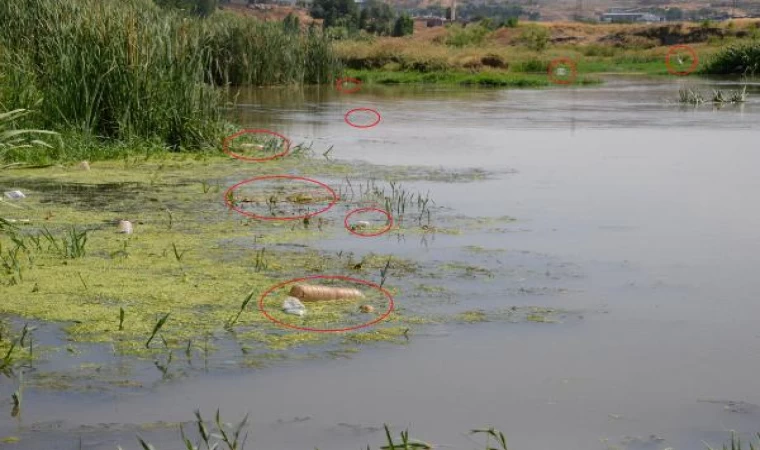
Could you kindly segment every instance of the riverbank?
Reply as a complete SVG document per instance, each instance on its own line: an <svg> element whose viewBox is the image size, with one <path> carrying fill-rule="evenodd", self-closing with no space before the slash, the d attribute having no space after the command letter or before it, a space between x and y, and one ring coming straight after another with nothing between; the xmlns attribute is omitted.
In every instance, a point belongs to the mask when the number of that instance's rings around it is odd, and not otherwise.
<svg viewBox="0 0 760 450"><path fill-rule="evenodd" d="M545 75L551 63L563 60L575 65L580 76L602 73L669 75L672 71L699 74L725 48L753 43L760 34L759 22L744 22L742 26L725 24L708 28L694 26L580 25L573 27L537 24L521 25L514 29L501 29L481 35L473 33L477 38L463 46L447 44L458 32L455 27L438 29L410 38L380 38L364 42L344 41L335 44L338 56L348 69L367 71L367 79L389 79L388 73L404 73L395 77L448 83L454 78L465 79L465 74L507 78L534 74ZM673 55L671 71L665 61L675 45L683 46ZM583 40L573 34L587 36ZM476 23L467 27L479 27ZM683 58L679 64L677 57Z"/></svg>

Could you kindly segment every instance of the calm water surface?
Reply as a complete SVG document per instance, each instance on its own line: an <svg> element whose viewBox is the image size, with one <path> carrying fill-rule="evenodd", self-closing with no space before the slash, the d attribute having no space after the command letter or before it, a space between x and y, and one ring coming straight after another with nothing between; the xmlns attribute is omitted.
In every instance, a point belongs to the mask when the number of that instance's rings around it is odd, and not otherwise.
<svg viewBox="0 0 760 450"><path fill-rule="evenodd" d="M112 399L29 393L26 422L64 420L70 424L127 423L188 420L194 407L219 408L231 419L250 411L253 425L250 448L285 450L317 448L341 450L382 443L381 426L410 427L412 436L449 448L477 448L467 430L491 424L505 432L511 449L604 449L615 444L621 448L703 448L701 441L722 442L732 428L743 433L760 431L760 297L760 207L760 84L750 86L750 102L740 106L685 108L664 101L676 97L682 81L614 78L600 88L525 90L457 90L441 88L366 89L359 94L337 95L329 90L256 90L244 94L233 116L241 123L278 130L296 142L313 141L317 152L334 144L333 158L391 165L421 165L454 169L479 168L495 173L488 180L474 183L420 183L415 187L430 191L435 201L468 216L515 217L506 232L440 236L427 246L382 237L374 241L348 238L320 243L325 249L378 250L439 262L470 244L507 251L503 264L573 268L574 277L562 272L565 294L548 293L529 302L576 311L583 317L560 324L486 324L457 328L429 328L406 345L372 348L351 359L289 364L244 375L208 375L161 387L148 394ZM526 280L516 277L498 277L471 297L459 298L461 307L526 303L513 289ZM347 109L373 107L382 114L382 122L373 129L352 129L342 119ZM90 448L136 448L132 432L86 443ZM158 448L179 448L174 431L151 435ZM716 82L701 81L703 91L716 87Z"/></svg>

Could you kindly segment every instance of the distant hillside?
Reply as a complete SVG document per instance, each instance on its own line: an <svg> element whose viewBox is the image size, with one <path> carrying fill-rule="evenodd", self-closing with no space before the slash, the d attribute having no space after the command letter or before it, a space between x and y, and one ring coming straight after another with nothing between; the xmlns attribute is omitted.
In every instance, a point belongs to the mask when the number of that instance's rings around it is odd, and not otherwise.
<svg viewBox="0 0 760 450"><path fill-rule="evenodd" d="M541 21L559 21L570 20L578 15L590 19L597 19L599 15L613 8L632 9L640 8L649 9L659 9L661 14L666 10L672 8L678 8L697 20L715 18L723 16L746 17L760 17L760 0L737 0L735 9L733 0L718 0L714 1L706 0L639 0L511 0L507 1L489 0L457 0L459 10L468 5L476 4L503 5L511 5L520 6L526 13L521 17L526 20L530 14L538 14ZM451 0L386 0L391 4L404 9L420 9L440 7L444 9L451 5Z"/></svg>
<svg viewBox="0 0 760 450"><path fill-rule="evenodd" d="M573 20L579 17L591 20L598 20L600 15L614 8L629 10L642 9L664 17L671 9L675 17L668 17L672 20L720 20L730 17L760 17L760 0L737 0L735 8L732 0L542 0L457 0L458 18L469 19L492 15L481 11L491 11L498 9L498 15L511 15L513 11L519 11L520 20L536 20L544 22L564 22ZM222 8L258 17L264 20L282 20L288 13L292 12L300 17L302 25L311 22L307 9L284 6L273 6L278 0L256 0L257 6L246 6L244 0L235 0L230 3L222 3ZM398 9L409 11L414 14L443 16L447 7L451 5L452 0L383 0ZM474 8L477 4L486 8Z"/></svg>

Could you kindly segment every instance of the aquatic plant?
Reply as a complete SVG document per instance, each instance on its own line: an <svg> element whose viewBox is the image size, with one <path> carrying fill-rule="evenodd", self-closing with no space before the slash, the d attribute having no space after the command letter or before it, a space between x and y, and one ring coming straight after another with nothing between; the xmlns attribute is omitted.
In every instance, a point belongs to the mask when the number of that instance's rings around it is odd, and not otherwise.
<svg viewBox="0 0 760 450"><path fill-rule="evenodd" d="M171 313L167 313L157 321L153 328L150 336L145 343L145 347L146 349L150 348L150 344L160 330L164 325L168 319Z"/></svg>
<svg viewBox="0 0 760 450"><path fill-rule="evenodd" d="M231 330L233 327L247 307L249 303L253 298L256 292L252 290L244 299L240 307L235 316L231 317L225 324L225 329Z"/></svg>
<svg viewBox="0 0 760 450"><path fill-rule="evenodd" d="M12 222L6 219L0 217L0 232L6 232L14 230L17 228Z"/></svg>
<svg viewBox="0 0 760 450"><path fill-rule="evenodd" d="M24 384L23 371L20 371L18 378L18 387L16 391L12 395L12 399L13 405L11 415L13 417L18 417L20 413L23 400L23 392Z"/></svg>
<svg viewBox="0 0 760 450"><path fill-rule="evenodd" d="M720 450L743 450L745 449L744 445L741 440L733 430L731 433L729 444L723 444ZM760 449L760 433L756 433L757 441L757 446L752 442L748 442L748 450L756 450ZM717 450L712 447L709 444L705 443L707 450Z"/></svg>
<svg viewBox="0 0 760 450"><path fill-rule="evenodd" d="M401 442L399 443L394 443L390 430L387 424L384 424L385 434L386 432L387 445L379 447L383 450L401 450L424 449L433 449L432 445L422 441L411 439L409 437L409 433L408 429L400 432Z"/></svg>
<svg viewBox="0 0 760 450"><path fill-rule="evenodd" d="M713 91L710 100L712 103L721 104L740 103L745 102L748 96L746 88L747 88L745 84L741 90L727 91L718 89ZM704 94L697 90L692 88L679 89L679 98L676 102L684 104L700 105L706 102Z"/></svg>
<svg viewBox="0 0 760 450"><path fill-rule="evenodd" d="M698 105L704 103L704 98L701 92L697 90L689 88L679 89L679 96L678 103L691 104Z"/></svg>
<svg viewBox="0 0 760 450"><path fill-rule="evenodd" d="M264 247L256 251L255 258L255 264L254 268L255 272L259 272L262 270L267 270L268 266L267 261L265 255L266 247Z"/></svg>
<svg viewBox="0 0 760 450"><path fill-rule="evenodd" d="M16 109L16 110L0 113L0 161L3 161L8 153L14 150L31 148L37 146L52 148L52 146L43 140L35 139L35 135L42 135L57 136L57 133L45 130L25 129L18 129L12 126L14 122L30 114L30 111L25 109Z"/></svg>
<svg viewBox="0 0 760 450"><path fill-rule="evenodd" d="M74 259L84 257L86 254L87 230L85 230L78 232L75 227L71 227L68 231L68 237L62 238L63 248L63 254L65 258Z"/></svg>
<svg viewBox="0 0 760 450"><path fill-rule="evenodd" d="M206 449L214 449L221 448L222 443L226 446L227 450L243 450L248 436L248 432L240 439L242 433L247 424L248 418L248 414L236 425L227 424L222 422L219 409L217 409L214 422L217 429L212 431L207 428L199 410L195 411L197 429L201 440L205 445ZM201 448L201 442L199 441L194 444L185 434L184 427L180 424L180 434L184 445L187 450L197 450Z"/></svg>
<svg viewBox="0 0 760 450"><path fill-rule="evenodd" d="M10 376L12 372L13 366L13 353L17 344L17 340L13 340L10 345L5 354L0 362L0 372L4 373L6 376Z"/></svg>
<svg viewBox="0 0 760 450"><path fill-rule="evenodd" d="M382 288L386 281L387 280L388 270L390 267L390 265L392 257L389 257L384 267L381 269L380 273L381 277L381 281L379 285Z"/></svg>
<svg viewBox="0 0 760 450"><path fill-rule="evenodd" d="M187 251L188 249L183 250L179 251L175 243L172 242L172 245L173 253L177 262L181 262L182 259L184 255Z"/></svg>
<svg viewBox="0 0 760 450"><path fill-rule="evenodd" d="M748 96L746 91L747 87L745 84L741 90L728 91L716 90L713 91L713 103L740 103L745 102Z"/></svg>
<svg viewBox="0 0 760 450"><path fill-rule="evenodd" d="M12 276L8 284L14 285L19 282L23 281L22 267L19 258L19 252L21 251L21 247L17 245L14 249L8 249L4 255L2 245L0 242L0 267L2 267L7 275Z"/></svg>
<svg viewBox="0 0 760 450"><path fill-rule="evenodd" d="M338 187L338 197L348 201L357 201L362 204L373 203L382 204L385 210L392 215L395 223L402 223L408 208L411 209L416 207L417 221L420 225L426 215L430 221L430 207L436 203L431 199L429 191L425 193L407 191L403 185L394 181L388 181L389 192L383 187L378 186L375 179L370 179L365 183L358 183L355 188L350 179L346 177L346 185Z"/></svg>
<svg viewBox="0 0 760 450"><path fill-rule="evenodd" d="M470 431L470 434L483 434L487 435L487 440L485 444L486 450L508 450L505 437L503 433L499 431L492 427L485 429L474 429ZM501 449L497 449L490 446L490 439L494 439L499 445Z"/></svg>
<svg viewBox="0 0 760 450"><path fill-rule="evenodd" d="M28 326L28 323L25 323L20 334L17 338L10 339L10 331L6 327L4 323L0 321L0 348L8 347L5 351L5 355L0 360L0 372L8 377L13 377L16 368L20 366L21 362L27 358L30 362L33 357L33 352L31 340L30 339L29 355L25 356L18 354L19 350L23 349L27 335L36 328Z"/></svg>

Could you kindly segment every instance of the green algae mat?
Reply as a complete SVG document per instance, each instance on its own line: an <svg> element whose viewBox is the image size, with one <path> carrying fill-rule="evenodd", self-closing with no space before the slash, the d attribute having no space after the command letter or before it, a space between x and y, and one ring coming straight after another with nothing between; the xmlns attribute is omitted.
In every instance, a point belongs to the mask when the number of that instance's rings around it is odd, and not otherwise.
<svg viewBox="0 0 760 450"><path fill-rule="evenodd" d="M471 323L502 318L541 322L555 311L541 308L447 314L414 311L392 298L428 298L433 303L446 301L440 275L493 277L487 269L456 262L436 267L376 251L359 257L350 252L328 253L310 245L336 238L355 239L344 226L344 217L349 210L370 205L387 209L395 218L389 234L457 233L491 224L509 222L511 218L439 220L428 195L401 188L398 179L467 182L486 178L484 172L445 173L437 170L352 165L301 155L256 165L213 156L194 157L169 155L159 158L91 163L89 171L79 165L3 170L2 191L21 190L26 198L0 202L0 318L0 365L5 369L62 354L76 356L81 348L101 347L97 373L107 379L107 360L125 356L154 361L159 368L172 362L173 355L191 355L225 349L244 366L254 367L272 360L300 355L295 348L320 348L333 357L351 353L363 344L382 342L405 343L414 327L441 322ZM225 190L242 180L273 173L315 177L335 188L337 202L325 213L286 221L309 201L325 202L318 192L279 189L278 220L261 220L238 213L225 200ZM284 314L279 307L288 289L262 294L289 279L326 275L365 280L364 284L342 284L363 289L368 297L358 302L331 301L308 304L305 317ZM131 221L132 233L119 233L119 221ZM265 199L272 193L252 190L247 197ZM78 375L82 377L93 367L80 363ZM44 336L45 323L59 327ZM119 383L131 385L126 376Z"/></svg>

